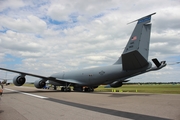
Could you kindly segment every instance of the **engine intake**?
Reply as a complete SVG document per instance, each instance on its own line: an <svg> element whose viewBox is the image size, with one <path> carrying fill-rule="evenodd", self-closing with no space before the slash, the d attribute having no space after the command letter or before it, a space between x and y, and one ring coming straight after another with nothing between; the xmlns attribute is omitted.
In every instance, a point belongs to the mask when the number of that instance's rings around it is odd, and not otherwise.
<svg viewBox="0 0 180 120"><path fill-rule="evenodd" d="M38 80L34 82L34 86L39 89L45 87L46 83L46 80L41 79L43 80Z"/></svg>
<svg viewBox="0 0 180 120"><path fill-rule="evenodd" d="M13 79L13 81L14 85L18 86L22 86L26 81L26 78L23 76L15 76Z"/></svg>

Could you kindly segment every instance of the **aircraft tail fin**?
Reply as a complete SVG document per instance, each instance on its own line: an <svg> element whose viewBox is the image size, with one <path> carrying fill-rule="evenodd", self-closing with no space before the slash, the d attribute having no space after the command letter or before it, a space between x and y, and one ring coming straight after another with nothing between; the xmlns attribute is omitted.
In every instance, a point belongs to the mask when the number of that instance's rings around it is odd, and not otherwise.
<svg viewBox="0 0 180 120"><path fill-rule="evenodd" d="M122 64L123 68L123 70L133 70L141 68L147 65L148 65L148 61L149 45L150 38L151 26L150 22L151 20L151 16L157 13L153 13L151 14L141 18L134 21L132 22L138 21L132 34L130 37L128 42L123 52L123 53L119 59L115 64ZM132 23L131 21L130 23Z"/></svg>

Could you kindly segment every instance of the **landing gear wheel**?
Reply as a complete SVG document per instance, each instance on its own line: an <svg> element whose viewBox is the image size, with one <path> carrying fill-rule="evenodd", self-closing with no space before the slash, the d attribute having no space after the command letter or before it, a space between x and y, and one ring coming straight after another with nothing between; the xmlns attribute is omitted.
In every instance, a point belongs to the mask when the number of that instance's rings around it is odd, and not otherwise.
<svg viewBox="0 0 180 120"><path fill-rule="evenodd" d="M58 87L54 86L54 90L57 90L57 88Z"/></svg>
<svg viewBox="0 0 180 120"><path fill-rule="evenodd" d="M94 92L94 88L93 89L92 87L91 92Z"/></svg>
<svg viewBox="0 0 180 120"><path fill-rule="evenodd" d="M94 92L94 88L90 87L86 87L85 89L84 87L84 92Z"/></svg>
<svg viewBox="0 0 180 120"><path fill-rule="evenodd" d="M72 89L76 92L83 92L83 87L79 86L77 86Z"/></svg>
<svg viewBox="0 0 180 120"><path fill-rule="evenodd" d="M64 92L64 87L61 87L61 91Z"/></svg>
<svg viewBox="0 0 180 120"><path fill-rule="evenodd" d="M84 88L84 92L89 92L89 88L85 87L87 88Z"/></svg>
<svg viewBox="0 0 180 120"><path fill-rule="evenodd" d="M71 92L71 88L69 87L67 88L66 89L67 92Z"/></svg>
<svg viewBox="0 0 180 120"><path fill-rule="evenodd" d="M63 92L71 92L71 88L69 87L62 87L61 90Z"/></svg>

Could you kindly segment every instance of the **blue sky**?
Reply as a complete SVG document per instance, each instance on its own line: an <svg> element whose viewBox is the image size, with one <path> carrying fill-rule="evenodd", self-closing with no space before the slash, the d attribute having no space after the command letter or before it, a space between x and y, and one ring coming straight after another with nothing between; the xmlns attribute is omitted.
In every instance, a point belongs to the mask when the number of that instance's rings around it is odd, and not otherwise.
<svg viewBox="0 0 180 120"><path fill-rule="evenodd" d="M180 61L180 13L179 15L180 7L180 0L158 0L160 1L152 0L147 1L137 0L135 3L130 0L125 1L111 0L99 0L98 2L94 0L88 1L80 0L72 1L68 0L64 1L60 0L40 0L38 1L10 0L0 1L1 6L0 9L0 66L17 70L48 76L55 72L70 70L82 69L92 67L110 65L114 63L119 58L133 30L136 23L134 23L127 25L127 23L137 19L148 14L156 12L157 14L152 17L152 30L150 46L149 61L153 58L157 58L160 60L166 60L168 64L175 63ZM145 74L131 79L131 82L155 82L153 81L163 82L180 81L179 78L180 64L175 65L169 65L163 69L158 71ZM8 73L8 78L14 78L15 74ZM4 72L0 70L0 76L4 76ZM34 81L34 78L30 78L26 81Z"/></svg>
<svg viewBox="0 0 180 120"><path fill-rule="evenodd" d="M16 64L22 64L22 58L16 57L17 56L13 56L10 54L6 54L5 57L4 62L1 63L4 64L9 65L6 67L11 67Z"/></svg>

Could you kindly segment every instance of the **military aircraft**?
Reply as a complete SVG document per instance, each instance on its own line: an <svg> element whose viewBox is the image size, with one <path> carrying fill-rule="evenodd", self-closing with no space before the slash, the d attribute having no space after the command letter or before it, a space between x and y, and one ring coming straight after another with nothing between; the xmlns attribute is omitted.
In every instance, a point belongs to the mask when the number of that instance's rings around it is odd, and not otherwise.
<svg viewBox="0 0 180 120"><path fill-rule="evenodd" d="M153 67L152 64L148 59L149 47L151 28L151 16L157 13L153 13L141 18L134 21L132 22L137 22L137 23L132 34L129 39L129 40L121 56L120 57L114 64L107 66L79 70L64 72L60 72L53 74L52 75L48 77L29 73L17 71L18 70L12 70L4 68L0 68L2 70L8 71L16 73L19 73L19 75L14 77L13 81L14 85L18 86L22 86L25 82L26 80L25 75L36 77L41 79L34 82L34 86L37 88L43 88L49 79L49 83L55 86L62 86L60 91L69 91L71 90L70 86L73 86L74 91L92 91L100 85L103 84L107 84L111 86L112 87L119 87L123 85L123 82L127 82L128 80L127 79L134 76L146 73L147 72L158 70L166 66L166 61L163 61L159 62L156 58L152 59L152 60L155 65Z"/></svg>

